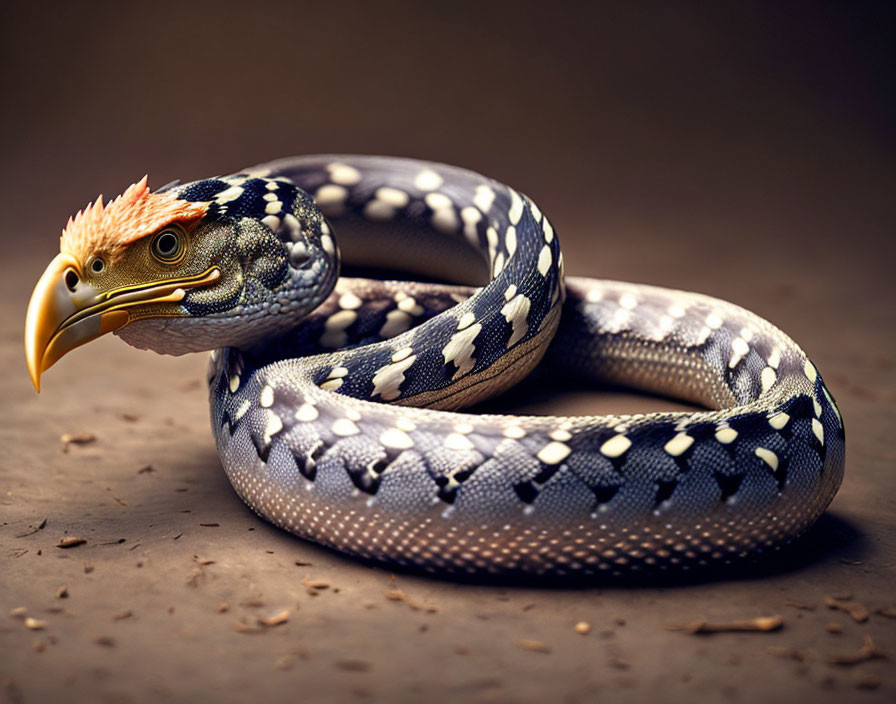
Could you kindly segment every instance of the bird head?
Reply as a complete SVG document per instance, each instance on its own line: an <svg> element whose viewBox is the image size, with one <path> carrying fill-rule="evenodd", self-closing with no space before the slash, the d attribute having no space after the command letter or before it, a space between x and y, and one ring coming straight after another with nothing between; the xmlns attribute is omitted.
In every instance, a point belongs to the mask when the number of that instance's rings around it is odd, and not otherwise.
<svg viewBox="0 0 896 704"><path fill-rule="evenodd" d="M73 348L113 331L131 345L165 354L180 354L226 346L246 347L263 337L289 328L323 301L334 286L338 271L337 255L329 228L310 196L286 181L240 175L204 180L151 192L145 177L106 205L101 197L69 220L61 236L60 251L41 276L29 301L25 330L26 361L35 388L39 391L40 375Z"/></svg>

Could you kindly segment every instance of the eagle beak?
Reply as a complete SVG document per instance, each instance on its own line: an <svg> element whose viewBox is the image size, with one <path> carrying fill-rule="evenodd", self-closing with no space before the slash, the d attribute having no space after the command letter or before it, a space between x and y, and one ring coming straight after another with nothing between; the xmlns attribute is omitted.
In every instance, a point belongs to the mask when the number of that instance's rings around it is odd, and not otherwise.
<svg viewBox="0 0 896 704"><path fill-rule="evenodd" d="M110 332L120 329L131 321L130 309L141 305L181 301L185 295L185 289L208 284L216 280L220 275L218 268L212 268L198 276L163 280L143 285L123 287L103 292L85 282L79 262L69 254L61 253L53 259L36 284L28 306L25 327L25 354L29 373L36 390L40 392L40 376L65 354L75 348Z"/></svg>

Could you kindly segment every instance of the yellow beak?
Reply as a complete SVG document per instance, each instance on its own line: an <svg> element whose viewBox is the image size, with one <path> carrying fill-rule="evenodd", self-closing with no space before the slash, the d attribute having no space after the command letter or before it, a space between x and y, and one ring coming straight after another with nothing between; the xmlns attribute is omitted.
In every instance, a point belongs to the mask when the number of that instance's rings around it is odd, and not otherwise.
<svg viewBox="0 0 896 704"><path fill-rule="evenodd" d="M84 282L80 264L69 254L61 253L55 257L40 278L32 294L27 311L25 327L25 355L30 376L36 390L40 392L40 375L69 351L107 333L121 328L131 321L130 309L139 305L181 301L185 295L185 289L208 284L216 280L220 275L218 268L212 268L197 276L164 280L102 292Z"/></svg>

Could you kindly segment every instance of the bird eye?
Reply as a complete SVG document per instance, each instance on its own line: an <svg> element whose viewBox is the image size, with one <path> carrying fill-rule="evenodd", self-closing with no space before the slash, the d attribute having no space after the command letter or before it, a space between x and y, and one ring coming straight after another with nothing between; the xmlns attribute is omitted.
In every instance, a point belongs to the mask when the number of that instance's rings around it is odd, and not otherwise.
<svg viewBox="0 0 896 704"><path fill-rule="evenodd" d="M173 228L169 228L162 231L155 236L151 246L151 252L154 258L163 263L168 264L178 263L183 257L185 253L184 238L183 233Z"/></svg>
<svg viewBox="0 0 896 704"><path fill-rule="evenodd" d="M96 257L91 261L90 266L91 271L95 274L101 274L105 269L105 263L103 259Z"/></svg>

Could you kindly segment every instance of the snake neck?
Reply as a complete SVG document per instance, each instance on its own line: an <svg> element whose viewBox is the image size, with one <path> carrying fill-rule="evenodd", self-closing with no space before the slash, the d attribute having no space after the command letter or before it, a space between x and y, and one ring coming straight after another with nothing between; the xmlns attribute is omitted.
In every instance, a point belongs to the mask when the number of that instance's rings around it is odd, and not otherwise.
<svg viewBox="0 0 896 704"><path fill-rule="evenodd" d="M186 293L178 317L159 314L134 321L115 333L134 347L171 355L225 348L251 350L296 328L304 318L331 294L339 274L339 255L331 229L309 194L285 179L272 179L247 172L178 186L169 191L180 199L207 203L208 213L192 239L208 269L219 271L218 284L211 289Z"/></svg>

